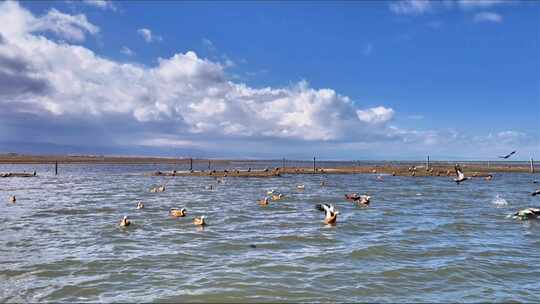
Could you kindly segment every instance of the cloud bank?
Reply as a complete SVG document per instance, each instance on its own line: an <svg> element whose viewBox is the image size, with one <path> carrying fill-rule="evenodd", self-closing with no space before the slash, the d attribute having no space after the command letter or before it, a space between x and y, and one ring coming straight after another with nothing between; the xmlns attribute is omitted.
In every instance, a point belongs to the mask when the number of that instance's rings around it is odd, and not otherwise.
<svg viewBox="0 0 540 304"><path fill-rule="evenodd" d="M149 67L136 64L117 62L101 57L88 48L68 42L82 42L89 35L96 35L100 28L90 23L84 15L66 15L52 8L45 16L36 16L15 2L8 1L0 3L0 19L9 21L0 30L0 83L2 98L0 104L16 113L32 114L43 121L52 120L79 121L104 121L108 126L112 122L132 126L134 131L123 130L122 142L185 145L197 138L268 139L315 141L363 141L367 138L387 138L392 131L384 126L393 118L394 110L381 106L361 110L348 98L328 88L320 89L311 88L305 81L283 88L254 88L242 83L231 82L226 72L227 65L205 59L190 51L176 54L169 58L159 58L156 66ZM154 38L149 30L140 32L149 42ZM51 33L61 39L48 38L42 33Z"/></svg>
<svg viewBox="0 0 540 304"><path fill-rule="evenodd" d="M0 2L0 18L4 23L0 30L0 108L0 142L28 141L71 145L132 147L137 146L163 147L168 149L187 148L193 151L211 151L242 156L255 155L303 155L316 151L345 158L356 151L384 152L391 145L412 147L411 153L440 145L450 146L454 141L468 140L448 131L423 131L402 129L393 125L395 110L383 105L365 107L330 88L312 88L306 80L284 87L252 87L244 83L233 81L227 70L230 65L202 58L193 51L179 52L167 58L159 58L154 66L119 62L103 57L82 45L87 38L99 34L100 28L89 21L85 15L68 15L53 9L41 16L36 16L16 2ZM510 132L485 139L486 146L504 137L507 144L528 139ZM149 31L141 31L142 37L150 42L157 38ZM120 51L128 56L135 53L126 47ZM401 154L401 149L389 149Z"/></svg>

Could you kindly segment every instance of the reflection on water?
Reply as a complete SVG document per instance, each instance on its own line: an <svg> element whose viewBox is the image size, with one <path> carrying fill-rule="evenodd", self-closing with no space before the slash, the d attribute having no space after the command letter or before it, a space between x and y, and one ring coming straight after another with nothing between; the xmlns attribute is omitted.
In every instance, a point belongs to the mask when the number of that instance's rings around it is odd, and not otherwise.
<svg viewBox="0 0 540 304"><path fill-rule="evenodd" d="M397 177L385 176L384 182L376 181L376 175L292 175L274 178L226 178L222 184L209 177L146 177L139 173L157 169L168 170L172 166L68 165L60 167L60 175L55 177L51 166L21 165L1 165L0 171L31 171L36 168L40 176L36 178L0 178L0 302L39 301L158 301L172 302L275 301L417 302L539 301L540 249L540 221L519 222L506 216L519 208L540 205L540 200L528 194L535 187L529 174L498 174L490 183L481 179L457 185L448 178ZM322 222L324 214L314 209L315 203L332 202L340 211L337 226L325 226ZM344 194L353 191L372 195L370 208L360 208L342 199ZM262 208L257 202L270 188L285 194L285 199ZM170 207L185 207L189 214L183 218L175 218L168 215ZM192 218L207 215L208 227L194 227ZM149 193L149 188L164 183L168 189L162 193ZM126 228L117 226L124 215L131 217L132 225ZM16 205L6 202L9 195L17 195ZM136 210L137 200L145 201L145 209ZM305 184L305 191L295 189L298 184ZM322 179L328 184L324 187L319 186Z"/></svg>

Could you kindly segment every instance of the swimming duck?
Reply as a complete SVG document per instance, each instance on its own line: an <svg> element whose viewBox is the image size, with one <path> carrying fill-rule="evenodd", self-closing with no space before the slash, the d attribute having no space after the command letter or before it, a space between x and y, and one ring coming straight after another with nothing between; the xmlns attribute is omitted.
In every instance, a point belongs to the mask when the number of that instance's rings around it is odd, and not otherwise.
<svg viewBox="0 0 540 304"><path fill-rule="evenodd" d="M360 195L358 199L354 201L356 202L356 203L364 205L369 205L370 201L370 199L371 197L367 195Z"/></svg>
<svg viewBox="0 0 540 304"><path fill-rule="evenodd" d="M513 214L514 218L517 218L521 220L536 219L539 215L540 217L540 209L538 208L525 208L527 209L520 210L517 212Z"/></svg>
<svg viewBox="0 0 540 304"><path fill-rule="evenodd" d="M299 190L304 190L305 189L305 185L303 184L299 185L298 185L295 187Z"/></svg>
<svg viewBox="0 0 540 304"><path fill-rule="evenodd" d="M16 201L16 196L14 195L9 197L9 202L11 203L15 203Z"/></svg>
<svg viewBox="0 0 540 304"><path fill-rule="evenodd" d="M382 175L378 175L376 178L377 181L384 181L384 179Z"/></svg>
<svg viewBox="0 0 540 304"><path fill-rule="evenodd" d="M281 200L283 198L283 194L279 193L281 194L273 195L271 197L273 201Z"/></svg>
<svg viewBox="0 0 540 304"><path fill-rule="evenodd" d="M170 215L174 217L182 217L186 216L186 209L184 208L178 209L180 208L171 208L170 211Z"/></svg>
<svg viewBox="0 0 540 304"><path fill-rule="evenodd" d="M345 194L345 199L348 200L355 200L359 199L360 195L357 193L348 193L350 194Z"/></svg>
<svg viewBox="0 0 540 304"><path fill-rule="evenodd" d="M485 179L485 180L490 181L488 180L492 180L493 176L490 174L486 176Z"/></svg>
<svg viewBox="0 0 540 304"><path fill-rule="evenodd" d="M268 191L267 190L267 195L272 195L276 192L274 191L276 190L272 189Z"/></svg>
<svg viewBox="0 0 540 304"><path fill-rule="evenodd" d="M120 226L126 227L130 225L131 223L128 218L128 216L124 216L120 223Z"/></svg>
<svg viewBox="0 0 540 304"><path fill-rule="evenodd" d="M195 225L202 226L206 226L206 224L205 220L206 216L202 215L204 216L196 217L194 218L193 222Z"/></svg>
<svg viewBox="0 0 540 304"><path fill-rule="evenodd" d="M345 194L345 199L348 200L353 201L359 204L365 205L369 205L371 196L365 195L360 195L357 193L352 193L348 194Z"/></svg>
<svg viewBox="0 0 540 304"><path fill-rule="evenodd" d="M205 187L207 191L208 190L213 190L213 185L210 185Z"/></svg>
<svg viewBox="0 0 540 304"><path fill-rule="evenodd" d="M264 206L268 205L269 203L268 197L264 197L266 198L257 201L259 205Z"/></svg>
<svg viewBox="0 0 540 304"><path fill-rule="evenodd" d="M137 207L135 208L139 209L143 209L144 207L144 203L142 201L138 201L140 202L137 202Z"/></svg>
<svg viewBox="0 0 540 304"><path fill-rule="evenodd" d="M158 186L160 187L155 187L150 189L150 192L154 193L159 192L164 192L165 190L165 186L163 185Z"/></svg>
<svg viewBox="0 0 540 304"><path fill-rule="evenodd" d="M316 209L320 211L324 211L325 213L324 223L332 225L336 224L337 218L337 214L338 216L339 212L335 210L333 205L326 203L322 203L324 204L318 204L316 205Z"/></svg>

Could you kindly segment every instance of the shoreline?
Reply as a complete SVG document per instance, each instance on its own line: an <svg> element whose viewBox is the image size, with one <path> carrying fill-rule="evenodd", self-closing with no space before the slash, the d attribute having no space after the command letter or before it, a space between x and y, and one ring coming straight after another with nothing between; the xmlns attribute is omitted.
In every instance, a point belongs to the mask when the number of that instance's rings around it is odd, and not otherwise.
<svg viewBox="0 0 540 304"><path fill-rule="evenodd" d="M311 161L289 160L283 163L278 160L267 160L237 159L233 160L219 159L201 159L134 156L106 156L84 155L34 155L0 154L0 164L54 164L82 164L105 165L134 165L141 164L153 165L166 164L187 166L194 165L205 165L209 163L222 166L222 170L204 170L169 172L161 172L157 171L144 173L147 175L178 176L228 176L251 177L270 177L285 174L375 174L403 176L454 176L454 164L458 162L468 176L479 177L485 176L495 173L531 173L531 166L522 161L431 161L428 169L426 162L419 161L316 161L314 166L308 165ZM229 168L237 165L246 166L251 164L259 167L252 170ZM259 168L265 163L269 165L273 163L268 172ZM535 165L535 173L540 172L540 168Z"/></svg>
<svg viewBox="0 0 540 304"><path fill-rule="evenodd" d="M421 166L412 167L403 165L397 166L367 166L354 166L330 168L320 168L294 167L276 168L268 170L213 170L191 171L157 171L144 173L147 176L201 176L224 177L275 177L287 174L311 174L325 175L338 174L367 174L392 176L431 177L451 177L455 176L455 171L454 166L433 165L428 168ZM462 170L467 176L481 178L490 176L496 173L531 173L529 167L521 166L495 166L461 165ZM531 174L539 173L538 171Z"/></svg>

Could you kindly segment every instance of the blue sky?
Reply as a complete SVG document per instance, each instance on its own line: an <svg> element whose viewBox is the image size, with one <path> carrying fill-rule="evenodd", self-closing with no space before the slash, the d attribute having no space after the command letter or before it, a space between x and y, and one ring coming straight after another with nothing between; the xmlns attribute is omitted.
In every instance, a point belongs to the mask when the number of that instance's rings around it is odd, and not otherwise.
<svg viewBox="0 0 540 304"><path fill-rule="evenodd" d="M119 154L184 154L217 157L307 157L314 154L330 159L421 159L427 154L446 159L491 159L510 150L518 149L517 160L540 155L540 6L532 1L479 0L411 1L305 2L265 2L105 1L5 2L0 7L0 18L10 16L9 24L26 24L17 29L0 29L4 42L0 52L0 67L7 71L0 79L0 86L14 88L1 96L8 109L0 122L0 150L18 150L34 153L72 151ZM23 82L31 80L34 85L39 79L47 89L33 91ZM12 61L31 68L14 71ZM92 53L78 54L82 47Z"/></svg>

